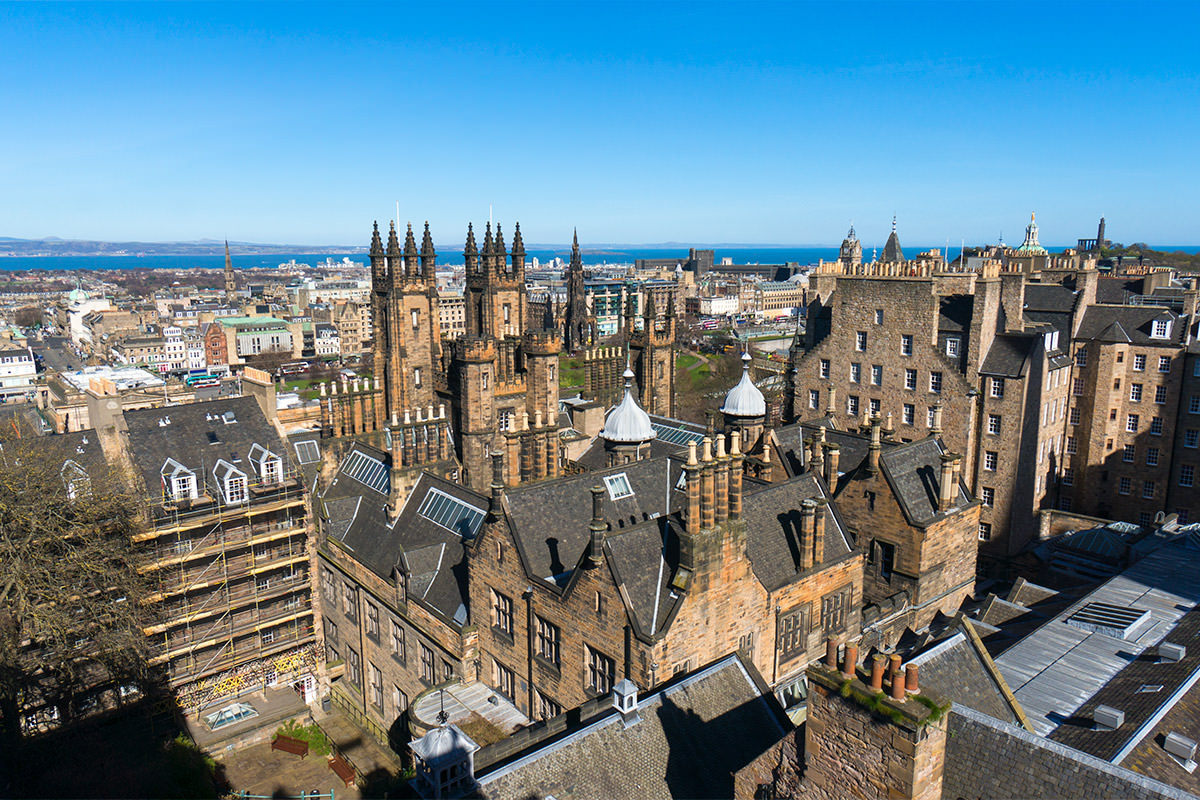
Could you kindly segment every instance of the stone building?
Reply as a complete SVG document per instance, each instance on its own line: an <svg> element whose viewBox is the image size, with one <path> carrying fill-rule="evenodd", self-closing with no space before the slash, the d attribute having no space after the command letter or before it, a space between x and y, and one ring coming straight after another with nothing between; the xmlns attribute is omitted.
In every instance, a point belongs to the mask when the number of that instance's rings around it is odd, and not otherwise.
<svg viewBox="0 0 1200 800"><path fill-rule="evenodd" d="M584 353L585 381L583 397L609 406L619 400L623 383L623 373L626 367L633 368L638 404L651 414L673 417L675 412L676 303L673 298L663 305L665 311L661 316L658 312L657 292L648 290L645 295L644 312L639 319L634 293L628 296L622 329L625 346L610 346L586 349Z"/></svg>
<svg viewBox="0 0 1200 800"><path fill-rule="evenodd" d="M589 312L584 281L584 271L578 243L577 232L574 232L567 282L567 303L565 311L564 327L566 332L564 343L568 352L574 352L583 348L592 346L596 343L597 333L595 317Z"/></svg>

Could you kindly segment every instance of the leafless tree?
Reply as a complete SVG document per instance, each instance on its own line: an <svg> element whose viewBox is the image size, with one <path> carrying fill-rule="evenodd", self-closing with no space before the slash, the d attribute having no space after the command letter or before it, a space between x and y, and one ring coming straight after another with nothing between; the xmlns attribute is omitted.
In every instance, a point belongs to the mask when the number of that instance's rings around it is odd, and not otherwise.
<svg viewBox="0 0 1200 800"><path fill-rule="evenodd" d="M102 465L82 466L83 457L65 449L54 436L0 442L0 719L1 747L11 752L22 736L22 716L36 712L60 725L89 710L120 702L130 685L146 686L148 645L143 626L153 623L147 602L148 582L139 571L132 539L140 525L140 507L128 488L129 482Z"/></svg>

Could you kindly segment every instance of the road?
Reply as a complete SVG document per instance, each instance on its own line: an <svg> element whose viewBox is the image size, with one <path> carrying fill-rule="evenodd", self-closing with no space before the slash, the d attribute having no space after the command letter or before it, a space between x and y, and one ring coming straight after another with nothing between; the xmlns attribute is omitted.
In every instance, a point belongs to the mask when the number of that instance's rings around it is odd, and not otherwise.
<svg viewBox="0 0 1200 800"><path fill-rule="evenodd" d="M33 349L36 355L42 356L45 369L60 372L71 371L81 369L84 365L82 361L77 355L74 347L69 337L59 336L46 336L42 342L33 342Z"/></svg>

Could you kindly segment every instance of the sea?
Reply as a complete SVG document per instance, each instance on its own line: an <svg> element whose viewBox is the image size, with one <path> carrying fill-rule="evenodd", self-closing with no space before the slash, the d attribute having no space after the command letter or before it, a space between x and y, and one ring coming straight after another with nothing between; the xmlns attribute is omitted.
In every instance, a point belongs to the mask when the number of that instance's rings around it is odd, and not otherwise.
<svg viewBox="0 0 1200 800"><path fill-rule="evenodd" d="M0 257L0 271L44 270L51 271L153 269L181 270L194 268L220 269L225 265L223 255L78 256ZM773 264L794 263L813 266L820 260L835 260L839 254L837 246L816 246L724 247L714 246L716 263L727 257L735 264ZM687 259L687 247L655 247L616 246L583 249L582 257L585 264L631 264L637 259ZM347 257L353 262L368 263L367 252L353 253L292 253L233 255L230 260L237 269L274 268L291 260L312 266L330 259L336 263ZM535 256L542 265L557 257L568 260L571 248L565 246L557 249L532 249L527 251L528 265ZM454 266L463 264L462 250L457 248L438 252L438 265ZM1156 249L1200 253L1200 246L1164 246ZM906 252L914 254L939 245L923 246L904 247ZM957 256L951 248L951 258ZM869 259L869 251L863 254Z"/></svg>

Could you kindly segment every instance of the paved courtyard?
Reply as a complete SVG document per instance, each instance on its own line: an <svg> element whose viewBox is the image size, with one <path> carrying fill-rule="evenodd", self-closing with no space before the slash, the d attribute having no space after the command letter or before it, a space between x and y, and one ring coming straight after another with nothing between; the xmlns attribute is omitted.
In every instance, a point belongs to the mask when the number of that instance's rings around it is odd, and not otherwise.
<svg viewBox="0 0 1200 800"><path fill-rule="evenodd" d="M334 793L335 798L360 798L362 794L357 786L348 787L329 769L326 757L311 754L304 758L280 751L271 751L269 742L238 750L219 754L218 760L224 768L224 776L230 787L230 791L270 797L299 797L301 792Z"/></svg>

